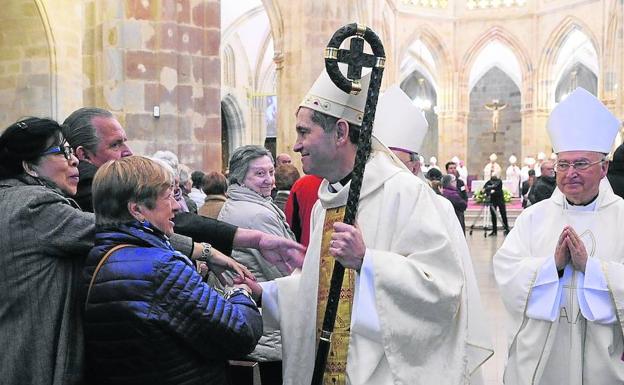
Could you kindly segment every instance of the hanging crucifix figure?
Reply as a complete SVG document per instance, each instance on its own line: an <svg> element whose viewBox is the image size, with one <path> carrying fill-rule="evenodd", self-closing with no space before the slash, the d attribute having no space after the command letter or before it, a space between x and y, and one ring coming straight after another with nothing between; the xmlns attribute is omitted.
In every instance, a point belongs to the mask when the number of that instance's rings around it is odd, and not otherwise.
<svg viewBox="0 0 624 385"><path fill-rule="evenodd" d="M492 124L493 142L496 142L496 136L498 129L500 118L500 110L501 110L507 107L507 103L502 103L497 99L493 99L491 103L485 103L485 108L492 111Z"/></svg>

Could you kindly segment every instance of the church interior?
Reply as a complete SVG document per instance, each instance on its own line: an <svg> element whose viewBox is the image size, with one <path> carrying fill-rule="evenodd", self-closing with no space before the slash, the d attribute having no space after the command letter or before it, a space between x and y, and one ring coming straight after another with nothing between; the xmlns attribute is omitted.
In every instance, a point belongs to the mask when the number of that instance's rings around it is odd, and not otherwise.
<svg viewBox="0 0 624 385"><path fill-rule="evenodd" d="M495 153L504 169L513 154L521 167L522 160L543 152L547 158L553 151L545 128L550 111L578 86L597 96L619 119L624 118L624 1L616 0L212 0L6 0L0 15L0 128L4 128L23 116L50 117L61 122L73 111L86 105L109 109L123 125L135 154L149 155L158 150L170 150L194 170L224 171L232 149L248 144L261 144L275 153L290 153L294 164L300 168L299 156L292 151L296 139L295 113L302 98L322 70L324 50L331 35L343 25L354 22L367 25L379 35L387 54L381 91L397 83L423 112L430 126L420 152L426 163L434 156L441 167L454 156L464 161L471 179L479 179L491 153ZM491 257L505 238L484 238L477 234L468 237L483 299L493 324L491 330L501 330L504 312L492 277ZM499 384L505 359L498 353L485 366L485 384ZM496 352L505 352L505 333L496 331ZM623 142L623 128L614 146Z"/></svg>

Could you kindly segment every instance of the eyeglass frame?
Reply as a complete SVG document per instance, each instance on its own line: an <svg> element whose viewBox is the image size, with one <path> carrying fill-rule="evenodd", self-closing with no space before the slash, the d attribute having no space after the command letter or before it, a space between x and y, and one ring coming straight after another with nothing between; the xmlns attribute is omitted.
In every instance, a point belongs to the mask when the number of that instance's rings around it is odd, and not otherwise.
<svg viewBox="0 0 624 385"><path fill-rule="evenodd" d="M587 166L580 167L576 166L580 163L585 164L586 161L579 161L571 162L564 161L563 163L559 162L560 161L555 162L554 168L556 172L566 172L570 170L570 167L577 171L583 171L588 169L592 166L607 161L606 157L599 160L594 162L587 162ZM568 166L563 169L563 170L559 168L561 164L564 164Z"/></svg>
<svg viewBox="0 0 624 385"><path fill-rule="evenodd" d="M42 156L48 155L63 154L66 160L71 160L71 157L75 154L74 150L71 146L66 143L57 146L53 146L44 151L41 155Z"/></svg>

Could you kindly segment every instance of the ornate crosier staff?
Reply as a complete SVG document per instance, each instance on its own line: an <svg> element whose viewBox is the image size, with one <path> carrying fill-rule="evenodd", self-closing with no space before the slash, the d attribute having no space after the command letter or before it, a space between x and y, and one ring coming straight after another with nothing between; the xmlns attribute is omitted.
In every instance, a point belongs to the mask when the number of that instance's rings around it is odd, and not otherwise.
<svg viewBox="0 0 624 385"><path fill-rule="evenodd" d="M372 68L371 76L359 139L348 198L343 223L353 225L357 211L362 180L366 163L371 152L371 135L385 62L385 54L383 46L377 35L369 28L359 24L353 23L344 26L334 33L325 51L325 65L327 73L335 85L346 93L358 94L362 88L360 82L363 67ZM322 384L333 332L344 273L344 267L339 263L334 263L327 303L320 335L312 381L311 385L318 385ZM347 37L352 37L349 50L340 49L340 45ZM339 68L339 62L348 64L347 78L344 77ZM374 55L363 53L364 41L368 42Z"/></svg>

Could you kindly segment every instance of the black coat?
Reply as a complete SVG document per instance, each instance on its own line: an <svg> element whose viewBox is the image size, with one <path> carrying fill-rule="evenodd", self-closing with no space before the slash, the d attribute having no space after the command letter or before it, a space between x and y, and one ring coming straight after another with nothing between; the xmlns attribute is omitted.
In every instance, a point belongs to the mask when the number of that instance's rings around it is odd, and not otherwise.
<svg viewBox="0 0 624 385"><path fill-rule="evenodd" d="M615 193L619 196L624 198L624 143L618 147L614 153L612 162L610 162L609 168L608 172L607 177Z"/></svg>

